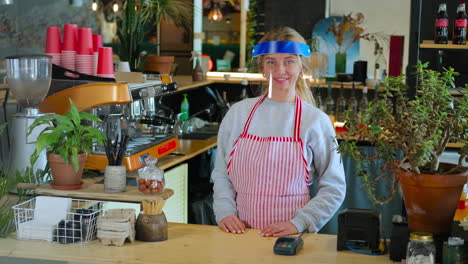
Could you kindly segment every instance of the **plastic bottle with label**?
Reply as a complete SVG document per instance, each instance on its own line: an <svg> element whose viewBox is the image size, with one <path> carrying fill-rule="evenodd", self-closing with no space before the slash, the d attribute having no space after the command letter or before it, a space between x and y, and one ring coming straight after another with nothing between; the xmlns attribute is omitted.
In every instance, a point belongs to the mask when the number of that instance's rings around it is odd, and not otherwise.
<svg viewBox="0 0 468 264"><path fill-rule="evenodd" d="M465 3L459 3L457 7L457 9L454 26L453 29L453 35L452 40L453 44L459 44L464 45L466 42L467 27L468 21L467 15L465 9Z"/></svg>
<svg viewBox="0 0 468 264"><path fill-rule="evenodd" d="M187 94L183 94L184 97L181 104L180 110L181 114L180 119L181 121L186 120L188 120L189 116L189 104L187 96Z"/></svg>
<svg viewBox="0 0 468 264"><path fill-rule="evenodd" d="M464 186L456 211L453 219L455 221L461 221L468 220L468 181Z"/></svg>
<svg viewBox="0 0 468 264"><path fill-rule="evenodd" d="M448 33L449 19L446 6L446 3L441 3L439 6L435 21L435 30L434 43L437 44L447 44L448 42Z"/></svg>

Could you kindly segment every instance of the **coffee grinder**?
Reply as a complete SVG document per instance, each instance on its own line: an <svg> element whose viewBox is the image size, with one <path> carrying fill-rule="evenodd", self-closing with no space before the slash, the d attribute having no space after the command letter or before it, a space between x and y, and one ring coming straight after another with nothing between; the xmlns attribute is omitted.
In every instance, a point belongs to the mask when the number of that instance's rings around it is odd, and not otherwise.
<svg viewBox="0 0 468 264"><path fill-rule="evenodd" d="M12 172L18 171L22 173L30 166L30 157L34 152L36 145L36 140L39 134L45 127L38 127L34 129L30 135L27 135L28 128L37 118L43 115L39 111L39 105L43 100L47 94L51 83L52 71L51 57L44 55L19 55L6 57L7 75L8 85L21 111L15 114L10 122L10 151L9 170ZM43 170L47 163L45 149L40 155L33 167L34 172L39 169ZM41 181L44 179L37 179Z"/></svg>

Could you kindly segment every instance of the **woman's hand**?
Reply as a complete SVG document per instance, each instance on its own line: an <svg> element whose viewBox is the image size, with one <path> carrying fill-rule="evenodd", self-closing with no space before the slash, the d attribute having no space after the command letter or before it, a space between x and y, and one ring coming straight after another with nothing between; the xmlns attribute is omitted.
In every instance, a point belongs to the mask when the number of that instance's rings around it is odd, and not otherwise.
<svg viewBox="0 0 468 264"><path fill-rule="evenodd" d="M235 215L229 215L222 219L218 224L219 227L226 232L237 233L244 233L245 231L245 224Z"/></svg>
<svg viewBox="0 0 468 264"><path fill-rule="evenodd" d="M270 236L280 237L281 236L285 236L298 233L297 229L291 222L287 221L285 222L281 222L273 224L272 224L261 230L261 235L269 237Z"/></svg>

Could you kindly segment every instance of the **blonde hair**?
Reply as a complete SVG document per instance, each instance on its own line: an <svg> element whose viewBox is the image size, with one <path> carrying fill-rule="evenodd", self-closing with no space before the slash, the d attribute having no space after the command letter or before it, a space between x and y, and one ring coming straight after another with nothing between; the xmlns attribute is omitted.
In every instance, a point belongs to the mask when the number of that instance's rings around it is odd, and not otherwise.
<svg viewBox="0 0 468 264"><path fill-rule="evenodd" d="M267 33L260 39L259 43L269 41L293 41L302 43L307 44L304 38L295 30L289 27L279 27ZM303 100L315 106L315 101L313 95L304 78L300 78L296 83L295 89L298 96ZM302 63L302 68L306 69L304 73L309 71L309 58L301 55L297 55L300 59ZM258 71L263 72L263 65L264 55L260 55L257 59L256 65Z"/></svg>

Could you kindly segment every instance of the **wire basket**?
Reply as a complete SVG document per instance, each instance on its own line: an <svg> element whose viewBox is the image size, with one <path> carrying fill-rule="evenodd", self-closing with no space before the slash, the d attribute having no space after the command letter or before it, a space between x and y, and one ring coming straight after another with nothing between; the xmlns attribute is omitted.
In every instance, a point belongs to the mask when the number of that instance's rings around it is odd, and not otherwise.
<svg viewBox="0 0 468 264"><path fill-rule="evenodd" d="M13 206L17 237L18 239L27 240L38 240L61 243L76 243L81 244L86 243L95 239L97 230L96 226L97 218L102 211L103 201L74 199L68 198L64 198L69 204L68 210L61 215L64 217L57 218L53 221L46 221L39 219L38 213L36 209L36 197L22 203ZM50 208L51 211L57 208ZM59 199L57 196L52 198Z"/></svg>

